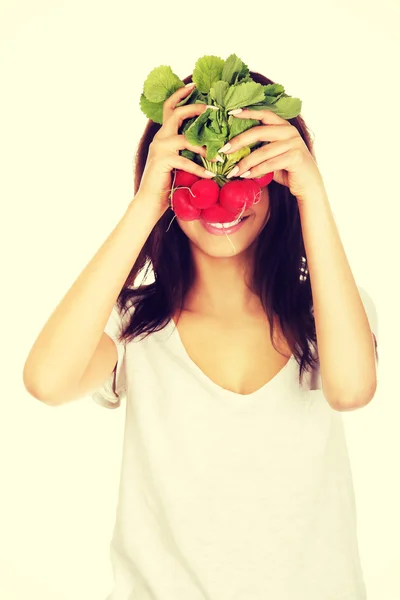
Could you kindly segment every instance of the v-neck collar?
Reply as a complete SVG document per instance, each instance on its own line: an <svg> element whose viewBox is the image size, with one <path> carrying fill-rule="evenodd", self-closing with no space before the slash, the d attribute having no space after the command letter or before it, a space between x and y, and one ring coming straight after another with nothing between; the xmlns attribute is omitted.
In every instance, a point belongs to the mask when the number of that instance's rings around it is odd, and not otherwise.
<svg viewBox="0 0 400 600"><path fill-rule="evenodd" d="M298 390L298 364L292 352L287 362L271 379L258 389L249 394L240 394L222 387L209 378L192 359L186 350L181 338L176 323L172 317L167 327L172 330L169 338L174 345L177 352L197 375L206 383L209 389L213 392L231 399L231 401L246 404L259 397L267 395L278 390L281 384L286 389L293 386L293 381Z"/></svg>

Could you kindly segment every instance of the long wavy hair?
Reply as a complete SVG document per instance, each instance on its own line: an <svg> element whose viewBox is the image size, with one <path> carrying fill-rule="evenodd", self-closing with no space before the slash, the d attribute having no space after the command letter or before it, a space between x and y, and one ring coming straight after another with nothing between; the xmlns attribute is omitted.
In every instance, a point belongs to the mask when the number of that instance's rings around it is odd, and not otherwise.
<svg viewBox="0 0 400 600"><path fill-rule="evenodd" d="M299 366L299 384L305 370L313 369L319 361L310 282L308 277L302 281L302 258L306 256L297 201L288 188L273 181L268 185L269 201L268 220L255 241L254 264L251 283L253 292L259 297L270 324L270 336L272 345L278 352L273 339L274 319L278 319L281 330ZM182 309L187 294L194 282L195 274L189 240L176 221L170 207L155 225L137 258L117 298L117 305L122 314L131 313L119 336L119 341L125 344L140 335L146 336L165 327L178 309ZM139 143L135 159L134 178L134 194L138 191L148 155L149 146L161 125L149 120ZM287 121L296 127L314 159L315 155L309 131L301 115ZM151 268L155 279L151 284L134 286L138 274L144 274L143 280L147 278ZM250 71L253 80L264 85L276 83L259 73ZM193 80L191 75L184 79L185 84Z"/></svg>

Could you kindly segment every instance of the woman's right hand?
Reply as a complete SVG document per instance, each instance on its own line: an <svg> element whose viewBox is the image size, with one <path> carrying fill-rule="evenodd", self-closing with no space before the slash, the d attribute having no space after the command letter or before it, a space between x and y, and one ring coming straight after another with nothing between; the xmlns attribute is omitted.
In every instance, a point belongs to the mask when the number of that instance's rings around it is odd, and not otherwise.
<svg viewBox="0 0 400 600"><path fill-rule="evenodd" d="M136 195L145 198L145 202L151 202L164 213L169 205L169 196L172 186L172 169L179 169L194 174L201 178L212 179L205 168L178 154L179 150L186 149L206 157L206 148L202 146L192 146L187 140L184 134L179 135L178 131L184 120L201 114L207 109L207 105L201 103L195 104L189 104L175 108L178 103L191 92L193 88L184 86L171 95L163 104L163 123L150 144L147 158L140 185Z"/></svg>

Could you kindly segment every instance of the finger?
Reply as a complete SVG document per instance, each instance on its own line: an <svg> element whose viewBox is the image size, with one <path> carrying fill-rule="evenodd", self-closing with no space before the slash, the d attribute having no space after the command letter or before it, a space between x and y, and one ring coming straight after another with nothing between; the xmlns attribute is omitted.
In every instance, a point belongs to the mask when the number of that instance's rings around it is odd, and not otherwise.
<svg viewBox="0 0 400 600"><path fill-rule="evenodd" d="M244 158L238 163L239 171L236 172L236 176L240 177L251 168L251 177L257 177L266 174L262 172L262 161L266 161L280 155L285 153L293 148L293 140L289 139L278 141L276 141L251 152L248 156Z"/></svg>
<svg viewBox="0 0 400 600"><path fill-rule="evenodd" d="M206 158L207 148L203 146L199 146L190 144L184 134L178 134L162 139L158 138L153 140L153 147L157 153L159 152L164 154L169 151L170 152L177 152L184 149L197 153ZM218 162L216 161L224 162L223 158L217 154L215 159L210 160L210 162Z"/></svg>
<svg viewBox="0 0 400 600"><path fill-rule="evenodd" d="M291 155L292 150L287 151L282 153L260 163L256 166L249 170L240 169L241 173L237 173L235 177L242 177L244 173L245 175L244 179L249 178L256 178L261 177L266 174L274 171L283 170L287 170L289 166L292 154Z"/></svg>
<svg viewBox="0 0 400 600"><path fill-rule="evenodd" d="M284 119L272 111L267 109L261 110L253 110L244 108L242 109L235 109L241 111L232 115L237 118L252 119L260 120L262 124L267 125L283 125L288 124L288 121ZM229 115L236 111L229 111L228 114Z"/></svg>
<svg viewBox="0 0 400 600"><path fill-rule="evenodd" d="M211 173L208 170L201 166L186 158L179 155L175 155L171 160L171 164L174 168L188 172L198 176L198 177L203 178L212 179L217 174Z"/></svg>
<svg viewBox="0 0 400 600"><path fill-rule="evenodd" d="M292 139L299 136L297 129L291 125L286 123L287 126L270 125L266 126L262 125L253 127L231 139L228 144L227 144L217 151L226 154L231 154L248 145L251 144L264 141L267 142L271 142Z"/></svg>

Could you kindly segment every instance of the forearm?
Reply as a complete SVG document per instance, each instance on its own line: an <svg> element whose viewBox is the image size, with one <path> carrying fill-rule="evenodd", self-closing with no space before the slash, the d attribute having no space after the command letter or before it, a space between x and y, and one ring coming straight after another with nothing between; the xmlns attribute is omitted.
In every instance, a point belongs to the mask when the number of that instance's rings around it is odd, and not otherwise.
<svg viewBox="0 0 400 600"><path fill-rule="evenodd" d="M365 405L372 399L376 389L376 371L374 342L366 313L361 299L336 226L325 188L315 190L313 195L298 202L313 300L322 387L325 396L331 406L337 410L349 410Z"/></svg>
<svg viewBox="0 0 400 600"><path fill-rule="evenodd" d="M123 285L145 242L161 215L145 200L136 195L119 222L86 266L53 312L43 328L31 349L25 364L23 375L25 388L36 397L44 398L56 395L59 390L64 390L73 385L82 377L100 340L109 317Z"/></svg>

